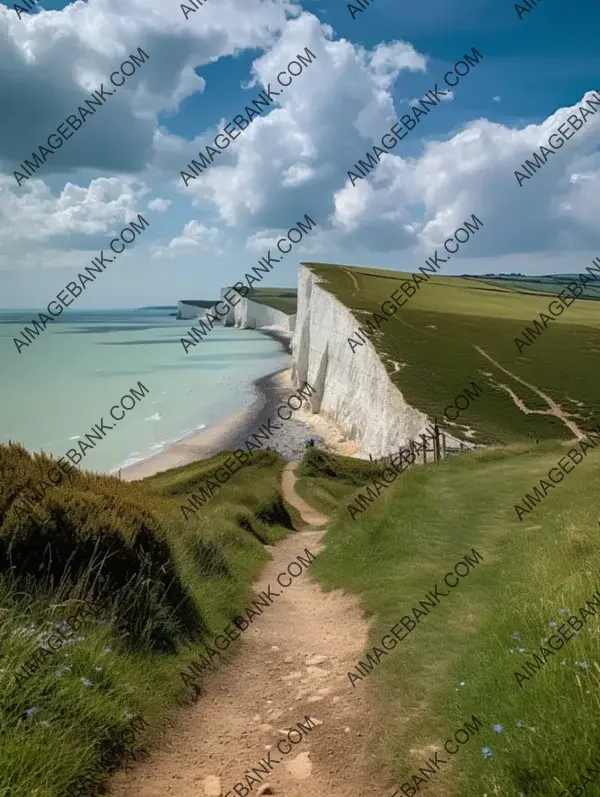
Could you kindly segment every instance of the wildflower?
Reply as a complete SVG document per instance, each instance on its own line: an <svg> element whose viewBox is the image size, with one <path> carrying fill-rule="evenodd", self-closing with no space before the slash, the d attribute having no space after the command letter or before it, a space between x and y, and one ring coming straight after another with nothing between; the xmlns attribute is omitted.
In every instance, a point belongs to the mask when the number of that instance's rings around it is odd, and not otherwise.
<svg viewBox="0 0 600 797"><path fill-rule="evenodd" d="M552 621L548 623L550 628L555 628L557 624L553 621Z"/></svg>
<svg viewBox="0 0 600 797"><path fill-rule="evenodd" d="M482 748L481 752L485 759L489 759L492 755L492 751L489 747L485 747L483 748Z"/></svg>
<svg viewBox="0 0 600 797"><path fill-rule="evenodd" d="M587 670L588 669L588 665L584 662L576 662L577 666L581 669L583 670Z"/></svg>
<svg viewBox="0 0 600 797"><path fill-rule="evenodd" d="M561 666L566 666L566 660L563 659L561 662Z"/></svg>
<svg viewBox="0 0 600 797"><path fill-rule="evenodd" d="M58 671L55 671L55 675L57 678L61 678L62 677L62 673L59 669Z"/></svg>
<svg viewBox="0 0 600 797"><path fill-rule="evenodd" d="M464 687L465 685L465 681L461 681L459 684L460 687Z"/></svg>
<svg viewBox="0 0 600 797"><path fill-rule="evenodd" d="M102 668L100 667L94 667L94 670L97 672L102 672Z"/></svg>
<svg viewBox="0 0 600 797"><path fill-rule="evenodd" d="M107 654L111 653L112 651L113 650L109 647L105 647L104 649L104 653Z"/></svg>
<svg viewBox="0 0 600 797"><path fill-rule="evenodd" d="M525 727L526 727L524 723L520 720L516 722L516 727L520 728Z"/></svg>
<svg viewBox="0 0 600 797"><path fill-rule="evenodd" d="M86 678L80 678L81 682L87 687L91 686L93 683L92 681Z"/></svg>
<svg viewBox="0 0 600 797"><path fill-rule="evenodd" d="M516 640L520 639L520 633L518 632L514 632L512 633L512 637L515 641Z"/></svg>
<svg viewBox="0 0 600 797"><path fill-rule="evenodd" d="M559 612L560 615L562 616L568 613L568 610L564 609L560 609Z"/></svg>
<svg viewBox="0 0 600 797"><path fill-rule="evenodd" d="M38 712L39 712L40 709L36 707L31 707L27 709L26 709L24 713L29 717L30 716Z"/></svg>
<svg viewBox="0 0 600 797"><path fill-rule="evenodd" d="M82 642L85 641L85 637L80 636L76 638L77 643L78 642Z"/></svg>
<svg viewBox="0 0 600 797"><path fill-rule="evenodd" d="M518 648L518 652L522 654L526 652L526 649L521 647L522 648Z"/></svg>
<svg viewBox="0 0 600 797"><path fill-rule="evenodd" d="M503 726L500 724L496 724L493 726L493 730L497 733L501 733L503 729Z"/></svg>
<svg viewBox="0 0 600 797"><path fill-rule="evenodd" d="M124 719L129 720L133 718L133 714L129 713L130 712L125 712L123 716L124 716Z"/></svg>
<svg viewBox="0 0 600 797"><path fill-rule="evenodd" d="M50 723L49 722L44 720L45 721L41 721L38 723L40 727L49 727Z"/></svg>

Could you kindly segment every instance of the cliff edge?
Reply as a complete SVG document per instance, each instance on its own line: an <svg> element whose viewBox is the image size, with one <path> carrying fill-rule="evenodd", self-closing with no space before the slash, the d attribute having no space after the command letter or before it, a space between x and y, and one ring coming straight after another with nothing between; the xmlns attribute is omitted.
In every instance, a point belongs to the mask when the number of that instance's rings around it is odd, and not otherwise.
<svg viewBox="0 0 600 797"><path fill-rule="evenodd" d="M304 264L300 264L298 278L298 304L295 327L292 339L292 377L297 385L306 381L316 389L316 394L310 399L312 411L332 420L347 438L360 444L358 456L378 458L399 450L425 432L431 422L425 414L407 403L399 389L394 385L372 345L365 346L353 353L347 340L355 333L358 323L348 308L319 284L319 278ZM448 445L456 445L460 442L447 434Z"/></svg>

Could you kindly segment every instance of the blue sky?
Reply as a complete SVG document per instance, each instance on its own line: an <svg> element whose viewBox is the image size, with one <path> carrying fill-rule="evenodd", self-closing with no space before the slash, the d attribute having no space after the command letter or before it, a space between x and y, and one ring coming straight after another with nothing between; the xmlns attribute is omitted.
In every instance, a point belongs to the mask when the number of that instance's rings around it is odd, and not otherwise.
<svg viewBox="0 0 600 797"><path fill-rule="evenodd" d="M520 20L513 3L496 0L433 0L426 4L376 0L353 20L345 3L319 0L210 0L186 20L177 2L94 0L63 4L48 0L41 9L20 19L8 2L0 10L3 46L0 97L6 121L0 132L0 307L44 307L132 219L142 212L151 226L77 301L80 309L176 303L179 298L213 298L222 286L237 281L306 212L319 225L262 284L295 286L297 262L311 260L413 270L473 212L484 221L485 231L463 249L446 273L579 271L598 251L599 122L593 117L520 189L513 173L581 103L585 93L597 90L598 59L595 38L600 12L590 1L545 0ZM318 56L292 83L281 102L260 117L200 177L184 188L179 172L245 104L307 47ZM429 89L473 46L484 58L435 109L355 188L346 172ZM150 58L36 174L19 186L12 174L78 104L140 46Z"/></svg>

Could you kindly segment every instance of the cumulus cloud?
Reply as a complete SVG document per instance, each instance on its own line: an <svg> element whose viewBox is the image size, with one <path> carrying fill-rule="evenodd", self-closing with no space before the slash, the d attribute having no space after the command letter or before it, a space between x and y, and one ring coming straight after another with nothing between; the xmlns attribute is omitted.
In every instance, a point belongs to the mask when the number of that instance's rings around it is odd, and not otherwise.
<svg viewBox="0 0 600 797"><path fill-rule="evenodd" d="M222 220L228 225L240 225L249 222L264 227L290 226L296 220L289 217L301 210L316 218L326 216L331 210L333 191L342 184L346 170L364 151L371 136L378 135L397 118L392 96L393 84L401 73L422 72L426 67L426 59L407 42L395 41L367 49L343 39L334 42L332 29L307 12L290 21L274 46L254 62L252 71L259 85L282 88L274 82L277 74L307 48L315 57L277 99L280 105L266 115L256 118L222 156L186 188L180 183L180 190L197 200L210 201L217 209ZM195 140L187 149L188 162L209 141L208 136ZM175 146L166 138L161 143L163 149Z"/></svg>
<svg viewBox="0 0 600 797"><path fill-rule="evenodd" d="M157 212L163 212L167 210L170 206L172 204L172 200L163 198L154 198L148 202L148 209Z"/></svg>
<svg viewBox="0 0 600 797"><path fill-rule="evenodd" d="M215 256L223 255L223 249L217 244L221 239L222 232L217 227L208 227L195 220L191 220L185 224L181 235L172 239L167 246L155 245L151 248L152 257L174 257L181 254L186 254L198 250L211 250Z"/></svg>
<svg viewBox="0 0 600 797"><path fill-rule="evenodd" d="M4 173L11 172L37 149L69 114L74 114L92 90L99 89L102 83L109 89L108 77L128 56L142 47L148 58L114 95L109 97L84 124L43 166L44 176L85 167L112 172L138 172L152 159L157 113L176 109L183 98L204 89L205 81L195 73L194 68L247 48L269 47L288 19L299 12L292 0L245 0L240 14L236 0L223 0L203 6L201 18L185 20L178 3L166 3L162 0L132 0L125 5L117 0L78 0L60 11L44 12L19 19L15 11L0 4L0 37L4 43L0 55L0 70L6 77L0 84L0 107L11 109L0 129L0 167Z"/></svg>
<svg viewBox="0 0 600 797"><path fill-rule="evenodd" d="M28 246L46 246L53 241L56 245L68 235L71 248L86 248L93 244L93 240L104 241L106 235L114 231L117 224L128 222L143 210L143 199L149 191L145 183L135 178L99 178L90 182L87 188L68 182L56 197L42 180L33 180L20 190L14 189L12 178L5 176L0 178L0 224L3 246L7 248L12 244L27 242Z"/></svg>
<svg viewBox="0 0 600 797"><path fill-rule="evenodd" d="M484 222L486 233L472 240L464 250L466 256L500 255L512 252L533 252L555 247L585 249L597 241L597 218L600 205L596 189L600 175L600 157L595 154L600 121L595 115L553 155L549 155L547 163L520 187L514 175L541 145L548 146L548 137L580 107L579 102L571 107L559 109L542 122L518 129L480 119L469 123L447 141L428 141L420 158L405 158L392 154L384 155L374 173L353 187L349 181L336 194L332 224L354 239L358 236L373 248L382 251L413 245L431 251L474 213ZM589 91L581 102L595 96Z"/></svg>

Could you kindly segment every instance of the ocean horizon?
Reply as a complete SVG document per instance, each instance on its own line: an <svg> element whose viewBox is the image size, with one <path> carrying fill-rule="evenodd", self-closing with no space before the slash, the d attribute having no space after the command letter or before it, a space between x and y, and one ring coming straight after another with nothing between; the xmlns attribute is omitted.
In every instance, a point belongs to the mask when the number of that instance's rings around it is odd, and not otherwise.
<svg viewBox="0 0 600 797"><path fill-rule="evenodd" d="M258 378L286 366L290 359L279 342L257 331L218 326L200 344L186 354L179 339L195 321L173 318L174 307L125 309L67 310L19 352L13 340L37 316L38 309L0 309L0 360L3 366L2 411L0 418L0 441L20 442L30 451L42 451L60 457L74 447L79 452L78 443L102 418L115 426L80 462L79 467L100 472L116 472L157 454L174 442L217 423L252 404L257 396L252 384ZM149 391L116 425L110 417L109 410L140 381Z"/></svg>

